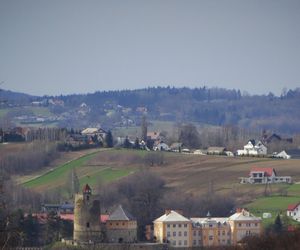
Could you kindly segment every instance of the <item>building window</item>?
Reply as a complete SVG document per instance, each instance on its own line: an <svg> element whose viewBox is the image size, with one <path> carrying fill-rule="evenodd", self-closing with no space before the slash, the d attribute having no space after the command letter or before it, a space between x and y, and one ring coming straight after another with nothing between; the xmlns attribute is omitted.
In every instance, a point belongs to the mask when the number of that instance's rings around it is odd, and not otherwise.
<svg viewBox="0 0 300 250"><path fill-rule="evenodd" d="M255 223L255 227L259 226L258 225L258 223Z"/></svg>
<svg viewBox="0 0 300 250"><path fill-rule="evenodd" d="M178 236L182 236L182 232L180 230L178 233Z"/></svg>
<svg viewBox="0 0 300 250"><path fill-rule="evenodd" d="M179 240L178 243L179 246L183 245L182 244L181 240Z"/></svg>
<svg viewBox="0 0 300 250"><path fill-rule="evenodd" d="M177 227L176 226L176 224L173 224L173 228Z"/></svg>
<svg viewBox="0 0 300 250"><path fill-rule="evenodd" d="M220 236L220 231L218 231L218 236Z"/></svg>
<svg viewBox="0 0 300 250"><path fill-rule="evenodd" d="M196 236L196 233L198 232L194 231L193 234L193 236Z"/></svg>
<svg viewBox="0 0 300 250"><path fill-rule="evenodd" d="M117 227L119 224L120 223L116 223Z"/></svg>
<svg viewBox="0 0 300 250"><path fill-rule="evenodd" d="M178 227L181 228L183 226L180 224L178 224Z"/></svg>
<svg viewBox="0 0 300 250"><path fill-rule="evenodd" d="M196 240L193 240L193 245L196 245Z"/></svg>
<svg viewBox="0 0 300 250"><path fill-rule="evenodd" d="M123 221L122 225L124 226L125 224Z"/></svg>
<svg viewBox="0 0 300 250"><path fill-rule="evenodd" d="M213 225L211 224L209 224L209 227L213 227Z"/></svg>
<svg viewBox="0 0 300 250"><path fill-rule="evenodd" d="M176 241L173 241L173 245L176 246Z"/></svg>
<svg viewBox="0 0 300 250"><path fill-rule="evenodd" d="M198 230L198 236L202 235L201 234L200 230L199 232Z"/></svg>
<svg viewBox="0 0 300 250"><path fill-rule="evenodd" d="M184 234L184 236L187 236L187 231L185 231Z"/></svg>
<svg viewBox="0 0 300 250"><path fill-rule="evenodd" d="M243 225L240 223L237 225L240 227Z"/></svg>
<svg viewBox="0 0 300 250"><path fill-rule="evenodd" d="M185 229L187 226L187 224L184 224Z"/></svg>
<svg viewBox="0 0 300 250"><path fill-rule="evenodd" d="M173 236L176 237L176 232L173 232Z"/></svg>
<svg viewBox="0 0 300 250"><path fill-rule="evenodd" d="M170 228L170 224L167 224L167 228Z"/></svg>
<svg viewBox="0 0 300 250"><path fill-rule="evenodd" d="M87 201L89 201L89 195L87 195Z"/></svg>
<svg viewBox="0 0 300 250"><path fill-rule="evenodd" d="M201 245L201 240L198 240L198 244Z"/></svg>
<svg viewBox="0 0 300 250"><path fill-rule="evenodd" d="M87 229L88 228L90 227L90 223L88 221L86 224Z"/></svg>
<svg viewBox="0 0 300 250"><path fill-rule="evenodd" d="M222 231L222 235L225 235L225 231Z"/></svg>
<svg viewBox="0 0 300 250"><path fill-rule="evenodd" d="M210 235L209 238L209 240L213 240L213 236Z"/></svg>
<svg viewBox="0 0 300 250"><path fill-rule="evenodd" d="M184 246L187 246L187 240L184 240Z"/></svg>
<svg viewBox="0 0 300 250"><path fill-rule="evenodd" d="M167 232L167 237L170 237L170 232Z"/></svg>

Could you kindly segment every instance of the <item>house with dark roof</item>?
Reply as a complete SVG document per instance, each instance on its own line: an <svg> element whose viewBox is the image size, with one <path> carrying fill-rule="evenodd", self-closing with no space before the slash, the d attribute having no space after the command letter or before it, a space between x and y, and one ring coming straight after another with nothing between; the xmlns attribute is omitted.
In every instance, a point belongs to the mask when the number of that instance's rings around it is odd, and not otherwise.
<svg viewBox="0 0 300 250"><path fill-rule="evenodd" d="M294 220L299 221L300 221L300 202L299 202L295 204L292 204L288 205L287 212L287 216L292 217Z"/></svg>
<svg viewBox="0 0 300 250"><path fill-rule="evenodd" d="M109 216L106 222L106 231L107 239L109 243L132 243L137 241L137 222L135 218L126 210L121 206L123 205L119 205Z"/></svg>
<svg viewBox="0 0 300 250"><path fill-rule="evenodd" d="M212 146L214 147L208 147L207 152L208 155L225 155L226 148L224 147L218 147Z"/></svg>
<svg viewBox="0 0 300 250"><path fill-rule="evenodd" d="M274 168L273 168L254 167L250 170L249 177L243 177L239 178L241 179L240 183L243 184L259 184L278 183L292 183L292 179L291 176L277 176L277 174Z"/></svg>
<svg viewBox="0 0 300 250"><path fill-rule="evenodd" d="M244 149L241 149L237 150L237 155L242 156L254 156L267 155L267 147L260 141L259 140L256 144L255 141L256 140L249 140L247 144L244 147Z"/></svg>

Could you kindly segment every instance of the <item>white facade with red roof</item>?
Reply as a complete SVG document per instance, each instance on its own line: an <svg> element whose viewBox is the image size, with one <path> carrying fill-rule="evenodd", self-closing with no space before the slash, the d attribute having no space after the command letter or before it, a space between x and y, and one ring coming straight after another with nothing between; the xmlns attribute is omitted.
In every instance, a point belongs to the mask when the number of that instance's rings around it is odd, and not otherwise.
<svg viewBox="0 0 300 250"><path fill-rule="evenodd" d="M287 214L287 216L292 217L294 220L299 221L300 221L300 202L299 202L295 204L292 204L288 205Z"/></svg>
<svg viewBox="0 0 300 250"><path fill-rule="evenodd" d="M292 179L291 176L277 176L275 169L273 168L253 167L250 172L248 178L244 177L241 177L241 182L239 183L246 184L254 184L281 183L292 183Z"/></svg>

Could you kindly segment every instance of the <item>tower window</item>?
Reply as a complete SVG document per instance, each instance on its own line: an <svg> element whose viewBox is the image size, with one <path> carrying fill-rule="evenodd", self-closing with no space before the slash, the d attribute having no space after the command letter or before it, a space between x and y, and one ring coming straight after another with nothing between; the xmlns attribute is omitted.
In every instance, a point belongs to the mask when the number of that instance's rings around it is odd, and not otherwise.
<svg viewBox="0 0 300 250"><path fill-rule="evenodd" d="M87 201L89 201L89 195L87 195Z"/></svg>
<svg viewBox="0 0 300 250"><path fill-rule="evenodd" d="M90 227L90 223L88 221L86 224L87 229L88 228Z"/></svg>

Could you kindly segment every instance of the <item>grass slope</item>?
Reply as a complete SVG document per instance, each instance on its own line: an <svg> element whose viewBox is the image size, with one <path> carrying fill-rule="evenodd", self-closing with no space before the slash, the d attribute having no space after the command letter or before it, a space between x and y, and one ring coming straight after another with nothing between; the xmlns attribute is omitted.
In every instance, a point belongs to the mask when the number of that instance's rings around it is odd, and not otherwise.
<svg viewBox="0 0 300 250"><path fill-rule="evenodd" d="M58 182L65 177L68 172L74 168L80 167L90 159L95 156L96 153L92 153L81 157L77 159L64 164L58 167L51 171L47 172L47 173L36 178L25 183L23 183L24 186L28 188L33 188L53 182Z"/></svg>
<svg viewBox="0 0 300 250"><path fill-rule="evenodd" d="M58 187L63 187L67 182L70 175L71 170L75 169L79 179L81 186L88 183L93 187L101 183L106 183L117 180L134 172L137 169L130 167L115 167L109 164L100 164L98 160L96 159L99 154L105 155L110 154L108 150L102 151L92 152L94 153L89 153L76 159L72 160L57 167L30 180L23 183L23 186L27 188L33 189L39 192L45 192L43 191L54 189Z"/></svg>

